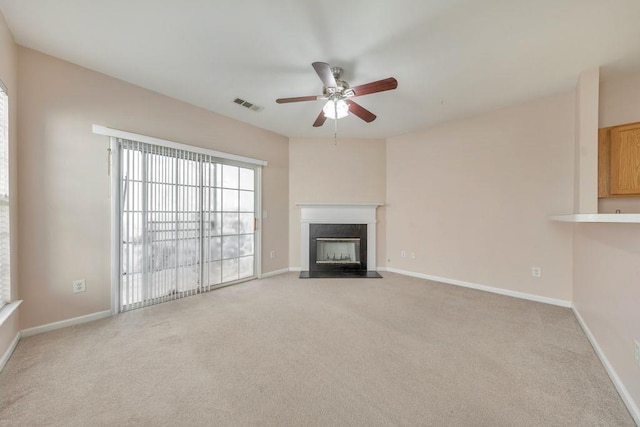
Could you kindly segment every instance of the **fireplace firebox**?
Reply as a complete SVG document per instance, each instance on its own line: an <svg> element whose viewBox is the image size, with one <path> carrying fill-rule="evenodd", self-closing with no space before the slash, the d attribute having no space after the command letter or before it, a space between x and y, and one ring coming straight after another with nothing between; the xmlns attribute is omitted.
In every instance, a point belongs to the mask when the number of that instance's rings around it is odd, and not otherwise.
<svg viewBox="0 0 640 427"><path fill-rule="evenodd" d="M360 238L316 238L316 258L315 262L318 264L335 264L361 266L360 255Z"/></svg>

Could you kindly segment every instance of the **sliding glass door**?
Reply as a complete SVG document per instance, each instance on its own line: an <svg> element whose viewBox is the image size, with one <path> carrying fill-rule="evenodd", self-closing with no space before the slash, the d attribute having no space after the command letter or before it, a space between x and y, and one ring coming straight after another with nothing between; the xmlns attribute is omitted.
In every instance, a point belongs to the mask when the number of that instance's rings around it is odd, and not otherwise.
<svg viewBox="0 0 640 427"><path fill-rule="evenodd" d="M256 273L256 197L259 184L255 166L229 162L208 155L133 141L118 139L120 165L119 170L121 195L120 204L121 267L119 305L123 311L190 295L255 277Z"/></svg>

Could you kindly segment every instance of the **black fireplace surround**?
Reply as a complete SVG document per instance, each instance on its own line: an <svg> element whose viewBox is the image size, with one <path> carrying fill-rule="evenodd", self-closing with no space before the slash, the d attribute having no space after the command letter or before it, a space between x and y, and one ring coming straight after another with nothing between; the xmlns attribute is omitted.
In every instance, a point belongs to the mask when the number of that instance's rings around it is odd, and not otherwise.
<svg viewBox="0 0 640 427"><path fill-rule="evenodd" d="M367 224L309 224L309 271L301 272L300 278L331 278L354 277L381 277L376 271L367 271Z"/></svg>
<svg viewBox="0 0 640 427"><path fill-rule="evenodd" d="M367 224L310 224L309 233L309 271L342 271L367 270L366 260L367 256ZM359 262L352 262L348 263L338 262L330 262L322 263L318 262L318 239L359 239Z"/></svg>

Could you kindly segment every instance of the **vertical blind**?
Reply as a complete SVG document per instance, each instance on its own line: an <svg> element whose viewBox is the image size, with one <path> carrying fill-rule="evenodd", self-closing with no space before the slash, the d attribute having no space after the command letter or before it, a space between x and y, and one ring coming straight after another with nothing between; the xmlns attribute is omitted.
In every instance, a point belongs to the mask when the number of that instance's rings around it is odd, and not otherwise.
<svg viewBox="0 0 640 427"><path fill-rule="evenodd" d="M7 90L0 81L0 307L10 301L10 216L9 183L8 120L8 97Z"/></svg>
<svg viewBox="0 0 640 427"><path fill-rule="evenodd" d="M120 312L199 293L255 276L255 201L257 184L255 166L226 163L209 155L118 138L120 166L120 291L119 298Z"/></svg>

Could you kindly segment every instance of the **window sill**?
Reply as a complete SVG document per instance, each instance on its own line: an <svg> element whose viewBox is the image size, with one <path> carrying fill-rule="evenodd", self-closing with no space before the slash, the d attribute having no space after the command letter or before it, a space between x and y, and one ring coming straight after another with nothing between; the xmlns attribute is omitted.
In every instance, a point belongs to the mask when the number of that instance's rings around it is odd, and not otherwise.
<svg viewBox="0 0 640 427"><path fill-rule="evenodd" d="M18 300L7 304L1 307L0 310L0 328L4 323L18 307L22 302L22 300Z"/></svg>

